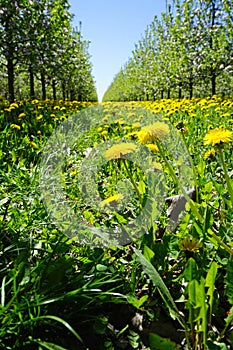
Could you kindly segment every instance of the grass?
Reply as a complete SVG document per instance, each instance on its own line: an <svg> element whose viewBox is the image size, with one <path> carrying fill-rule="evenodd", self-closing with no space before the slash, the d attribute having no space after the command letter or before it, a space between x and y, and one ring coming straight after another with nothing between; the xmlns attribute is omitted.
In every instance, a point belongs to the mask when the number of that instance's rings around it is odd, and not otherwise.
<svg viewBox="0 0 233 350"><path fill-rule="evenodd" d="M0 281L1 300L0 313L0 348L8 349L159 349L229 349L233 341L232 226L233 220L232 181L232 139L224 140L219 144L203 144L206 134L220 127L231 132L233 121L233 99L214 98L186 100L162 100L153 102L105 103L100 105L65 101L18 101L10 105L8 101L0 100L0 125L1 129L0 148L1 163L0 174L0 234L1 238ZM187 201L186 210L180 213L179 222L172 222L167 214L169 205L166 199L182 192ZM137 132L158 120L169 128L169 136L161 137L161 132L154 138L148 133L146 143L141 144ZM193 186L196 190L195 200L190 200L186 193ZM158 320L161 325L160 329L154 327ZM171 329L170 334L164 333L164 329ZM68 137L63 139L65 129Z"/></svg>

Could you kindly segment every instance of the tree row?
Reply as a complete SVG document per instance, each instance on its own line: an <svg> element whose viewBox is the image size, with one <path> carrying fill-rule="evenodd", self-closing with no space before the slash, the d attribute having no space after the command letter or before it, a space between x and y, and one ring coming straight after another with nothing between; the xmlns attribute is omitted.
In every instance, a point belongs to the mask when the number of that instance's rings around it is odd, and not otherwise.
<svg viewBox="0 0 233 350"><path fill-rule="evenodd" d="M104 101L111 100L125 101L130 100L151 100L165 98L199 97L213 95L232 95L233 87L233 9L232 0L173 0L167 7L166 12L161 14L161 18L155 17L152 23L147 27L143 36L135 46L130 58L114 78L112 83L107 90L103 98Z"/></svg>
<svg viewBox="0 0 233 350"><path fill-rule="evenodd" d="M46 99L47 97L69 99L74 100L97 100L97 98L88 49L88 42L82 38L81 32L80 28L72 28L72 22L73 16L70 11L70 5L68 0L0 0L0 95L12 101L16 98L25 98L25 97Z"/></svg>

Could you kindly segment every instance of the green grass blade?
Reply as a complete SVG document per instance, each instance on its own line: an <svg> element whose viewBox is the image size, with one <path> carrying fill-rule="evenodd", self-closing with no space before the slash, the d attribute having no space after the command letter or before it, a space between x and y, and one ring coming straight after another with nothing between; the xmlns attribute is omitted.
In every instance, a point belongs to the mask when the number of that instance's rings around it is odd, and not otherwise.
<svg viewBox="0 0 233 350"><path fill-rule="evenodd" d="M149 277L153 283L155 287L157 287L166 305L169 309L172 315L177 318L182 325L183 326L185 325L181 319L181 318L180 314L170 293L159 274L152 264L140 253L140 251L135 248L134 247L134 252L138 260L141 264L143 267L144 271Z"/></svg>
<svg viewBox="0 0 233 350"><path fill-rule="evenodd" d="M36 343L37 343L44 348L50 350L68 350L65 348L60 346L53 343L42 341L38 339L37 341L36 339Z"/></svg>
<svg viewBox="0 0 233 350"><path fill-rule="evenodd" d="M59 317L51 315L47 315L45 316L41 316L40 319L51 319L56 321L60 323L66 327L80 342L83 342L81 337L79 335L72 327L69 323Z"/></svg>
<svg viewBox="0 0 233 350"><path fill-rule="evenodd" d="M2 281L1 290L1 306L4 307L5 303L5 283L6 277L5 275Z"/></svg>

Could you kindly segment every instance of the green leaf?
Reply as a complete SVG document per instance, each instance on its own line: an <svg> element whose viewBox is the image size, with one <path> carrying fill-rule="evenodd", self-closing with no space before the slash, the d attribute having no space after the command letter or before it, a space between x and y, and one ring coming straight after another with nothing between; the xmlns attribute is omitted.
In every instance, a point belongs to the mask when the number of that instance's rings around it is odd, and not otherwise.
<svg viewBox="0 0 233 350"><path fill-rule="evenodd" d="M144 246L144 250L143 253L145 254L143 254L146 259L151 262L154 257L155 254L154 253L148 246Z"/></svg>
<svg viewBox="0 0 233 350"><path fill-rule="evenodd" d="M229 261L227 267L227 273L225 278L226 288L226 294L228 298L228 300L231 305L233 305L233 261Z"/></svg>
<svg viewBox="0 0 233 350"><path fill-rule="evenodd" d="M169 310L172 316L176 318L180 322L182 326L184 326L183 322L181 319L181 317L173 299L168 289L157 271L154 267L140 252L140 251L135 248L134 247L134 252L138 260L141 264L144 270L144 271L149 277L153 283L155 287L157 287L160 293L160 294Z"/></svg>
<svg viewBox="0 0 233 350"><path fill-rule="evenodd" d="M116 212L117 213L114 213L115 216L119 224L126 224L127 222L127 220L121 215Z"/></svg>
<svg viewBox="0 0 233 350"><path fill-rule="evenodd" d="M153 350L176 350L180 348L180 346L179 346L173 342L168 339L163 338L156 334L152 333L151 333L149 337L150 349Z"/></svg>
<svg viewBox="0 0 233 350"><path fill-rule="evenodd" d="M83 342L81 337L78 334L72 327L69 323L59 317L51 315L45 315L47 316L42 316L38 318L41 319L51 319L56 321L60 323L68 329L80 342Z"/></svg>
<svg viewBox="0 0 233 350"><path fill-rule="evenodd" d="M42 341L38 339L37 341L36 339L36 343L38 343L38 344L46 349L51 350L68 350L65 348L60 346L53 343Z"/></svg>
<svg viewBox="0 0 233 350"><path fill-rule="evenodd" d="M108 323L108 319L105 317L100 317L98 318L97 318L95 322L93 327L96 334L105 334Z"/></svg>
<svg viewBox="0 0 233 350"><path fill-rule="evenodd" d="M140 309L141 306L147 301L149 296L147 295L142 296L139 300L135 295L131 294L128 294L127 297L127 302L129 303L138 309Z"/></svg>
<svg viewBox="0 0 233 350"><path fill-rule="evenodd" d="M190 310L189 321L191 323L196 322L200 320L200 325L198 330L199 332L203 332L203 344L206 345L207 337L207 311L206 302L205 285L205 281L203 277L202 276L199 284L197 280L191 280L188 285L188 300L186 305L189 310Z"/></svg>
<svg viewBox="0 0 233 350"><path fill-rule="evenodd" d="M195 260L192 258L190 258L187 263L185 269L184 273L183 274L186 280L187 281L189 282L195 279L196 280L197 280L199 275L198 273L198 269Z"/></svg>
<svg viewBox="0 0 233 350"><path fill-rule="evenodd" d="M211 311L212 311L212 309L213 301L214 297L215 281L217 273L218 268L218 264L216 262L212 262L209 269L206 277L205 286L208 287L207 295L209 295L209 303Z"/></svg>
<svg viewBox="0 0 233 350"><path fill-rule="evenodd" d="M144 181L139 181L138 188L141 195L143 195L146 191L146 186Z"/></svg>
<svg viewBox="0 0 233 350"><path fill-rule="evenodd" d="M107 270L107 266L102 264L97 264L96 266L96 270L99 271L106 271Z"/></svg>

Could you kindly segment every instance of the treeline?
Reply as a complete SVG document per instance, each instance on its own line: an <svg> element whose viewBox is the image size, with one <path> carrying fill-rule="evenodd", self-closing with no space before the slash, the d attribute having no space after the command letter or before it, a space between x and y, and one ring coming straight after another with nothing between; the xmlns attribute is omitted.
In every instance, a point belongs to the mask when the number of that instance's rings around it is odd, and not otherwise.
<svg viewBox="0 0 233 350"><path fill-rule="evenodd" d="M0 96L13 101L17 98L40 98L45 99L48 97L56 99L67 99L83 101L96 101L97 97L88 50L88 42L83 39L79 28L72 28L72 22L73 16L70 11L70 5L68 0L0 0Z"/></svg>
<svg viewBox="0 0 233 350"><path fill-rule="evenodd" d="M151 100L162 98L204 97L211 95L232 95L233 89L233 7L232 0L173 0L171 4L167 5L166 13L162 14L159 20L156 16L153 21L147 28L141 40L136 44L131 56L128 61L115 77L103 98L104 101Z"/></svg>

